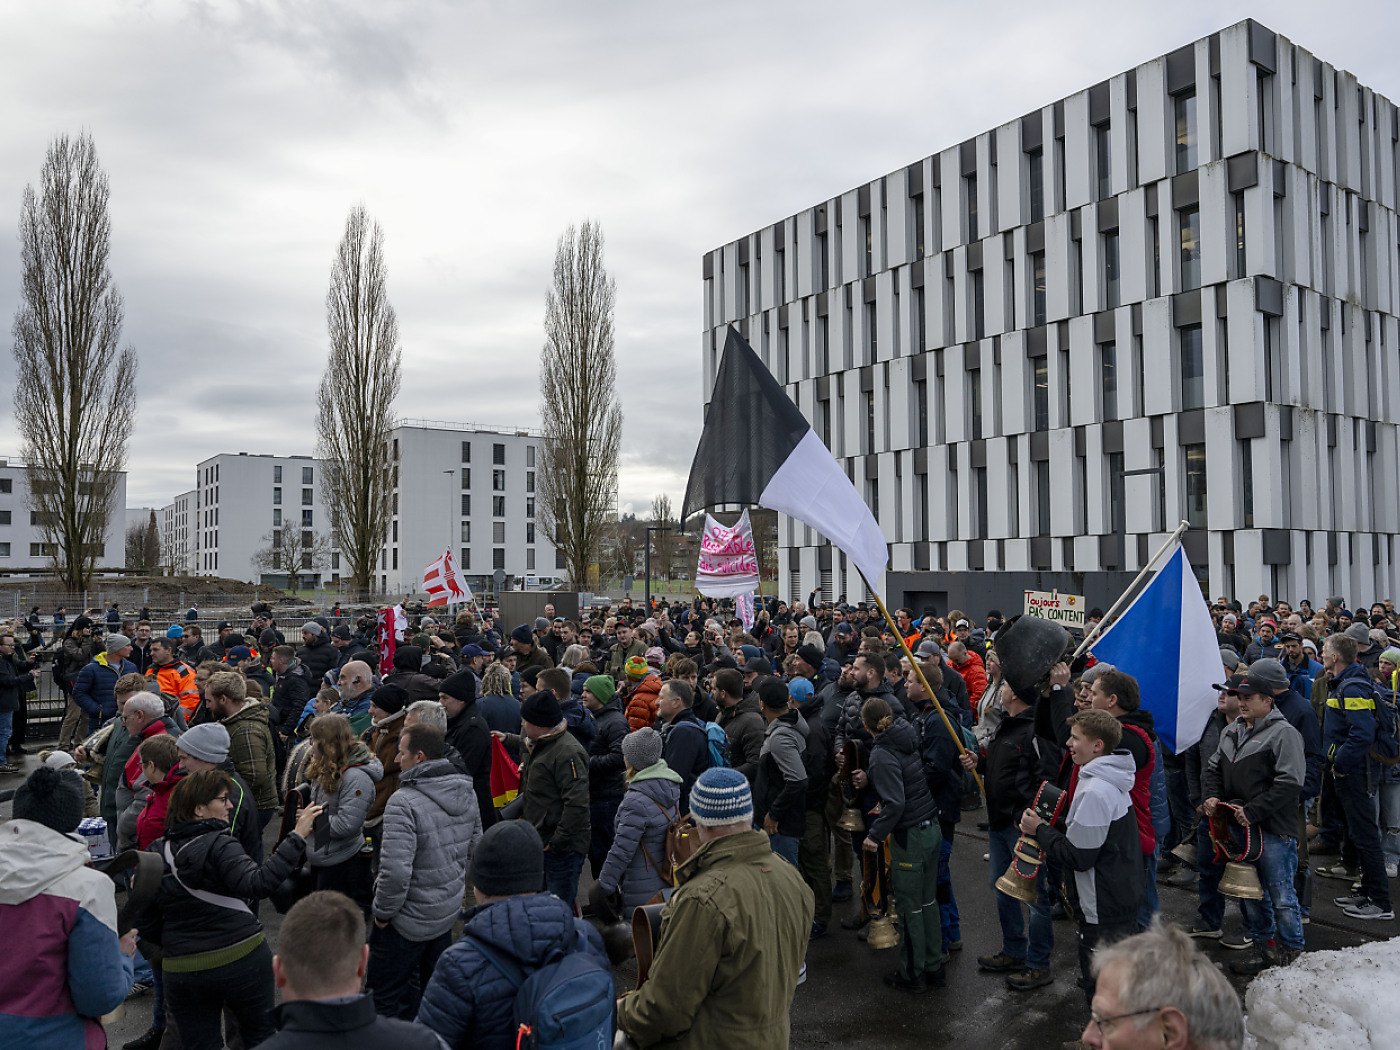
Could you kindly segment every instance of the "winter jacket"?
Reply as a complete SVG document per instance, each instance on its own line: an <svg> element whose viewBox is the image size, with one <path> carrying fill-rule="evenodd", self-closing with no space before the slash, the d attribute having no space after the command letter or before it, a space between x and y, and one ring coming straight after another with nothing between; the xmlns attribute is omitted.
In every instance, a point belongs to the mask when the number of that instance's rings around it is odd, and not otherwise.
<svg viewBox="0 0 1400 1050"><path fill-rule="evenodd" d="M1202 789L1206 798L1245 802L1244 813L1251 824L1284 838L1296 838L1298 833L1298 807L1306 768L1302 737L1276 707L1250 730L1241 717L1222 731L1218 750L1205 767L1202 777Z"/></svg>
<svg viewBox="0 0 1400 1050"><path fill-rule="evenodd" d="M103 652L97 654L78 674L73 687L73 699L91 719L105 720L114 716L117 712L114 690L115 684L123 675L137 673L135 665L129 660L123 660L113 666L109 654Z"/></svg>
<svg viewBox="0 0 1400 1050"><path fill-rule="evenodd" d="M304 643L296 652L297 659L304 665L314 681L319 683L327 672L337 666L339 653L330 643L327 637L323 634L310 643Z"/></svg>
<svg viewBox="0 0 1400 1050"><path fill-rule="evenodd" d="M477 709L486 722L490 730L511 734L519 734L521 730L520 702L511 696L502 696L494 694L484 694L477 701Z"/></svg>
<svg viewBox="0 0 1400 1050"><path fill-rule="evenodd" d="M268 708L266 702L250 701L238 711L221 720L230 736L229 757L236 768L253 790L256 808L265 811L275 809L279 803L276 781L276 753L271 731L268 724Z"/></svg>
<svg viewBox="0 0 1400 1050"><path fill-rule="evenodd" d="M767 724L764 739L761 746L753 795L755 825L761 826L769 816L777 822L777 834L799 838L804 834L806 817L807 773L803 759L806 750L808 726L799 711L788 709Z"/></svg>
<svg viewBox="0 0 1400 1050"><path fill-rule="evenodd" d="M662 684L659 676L654 673L650 673L633 685L626 695L626 717L629 728L633 731L648 726L654 726L657 720L659 694Z"/></svg>
<svg viewBox="0 0 1400 1050"><path fill-rule="evenodd" d="M760 710L759 696L751 692L733 706L720 710L719 723L726 733L729 765L746 776L751 786L756 782L759 758L766 729Z"/></svg>
<svg viewBox="0 0 1400 1050"><path fill-rule="evenodd" d="M969 647L966 660L962 665L952 664L953 668L962 678L966 686L969 697L981 697L986 690L987 680L985 666L981 657Z"/></svg>
<svg viewBox="0 0 1400 1050"><path fill-rule="evenodd" d="M629 730L627 721L615 697L599 709L591 713L597 731L587 748L589 772L588 776L590 799L595 802L621 800L627 788L625 773L626 765L622 750L622 743Z"/></svg>
<svg viewBox="0 0 1400 1050"><path fill-rule="evenodd" d="M1369 755L1377 736L1376 707L1372 691L1375 687L1361 662L1353 662L1331 681L1327 696L1323 728L1323 742L1327 757L1337 775L1369 774L1371 783L1379 783L1378 764Z"/></svg>
<svg viewBox="0 0 1400 1050"><path fill-rule="evenodd" d="M960 764L958 745L933 703L925 703L916 726L921 767L940 821L955 824L960 820L964 769ZM946 689L938 689L937 700L954 732L959 732L959 713L951 696Z"/></svg>
<svg viewBox="0 0 1400 1050"><path fill-rule="evenodd" d="M398 685L408 693L409 703L424 700L438 701L440 680L417 671L405 670L395 670L383 679L383 684Z"/></svg>
<svg viewBox="0 0 1400 1050"><path fill-rule="evenodd" d="M382 772L375 786L375 797L365 818L367 825L374 828L381 822L388 800L398 786L399 770L397 758L399 740L405 719L405 709L389 715L379 723L374 723L360 735L360 740L380 761Z"/></svg>
<svg viewBox="0 0 1400 1050"><path fill-rule="evenodd" d="M406 1021L377 1016L372 996L362 995L348 1001L295 1000L282 1003L275 1011L279 1032L259 1045L264 1050L400 1050L442 1050L442 1045L435 1034L421 1026Z"/></svg>
<svg viewBox="0 0 1400 1050"><path fill-rule="evenodd" d="M1259 640L1249 642L1241 656L1247 665L1251 665L1259 659L1268 658L1283 660L1287 657L1282 644L1276 641L1272 643L1266 644Z"/></svg>
<svg viewBox="0 0 1400 1050"><path fill-rule="evenodd" d="M0 924L9 950L0 957L0 1046L49 1050L101 1050L108 1045L99 1018L119 1006L132 986L133 960L119 950L114 882L88 865L89 850L83 841L28 820L16 819L0 824Z"/></svg>
<svg viewBox="0 0 1400 1050"><path fill-rule="evenodd" d="M613 842L597 880L606 894L621 890L622 914L629 917L634 908L643 905L668 886L658 869L664 861L668 825L680 814L681 777L663 760L633 774L615 817Z"/></svg>
<svg viewBox="0 0 1400 1050"><path fill-rule="evenodd" d="M178 764L158 783L149 784L149 792L136 822L136 849L146 850L151 843L164 834L166 816L170 795L181 777Z"/></svg>
<svg viewBox="0 0 1400 1050"><path fill-rule="evenodd" d="M662 726L663 746L663 757L667 766L681 778L680 801L681 812L689 812L688 804L690 791L699 775L710 768L710 755L708 734L704 723L691 709L683 709L668 723Z"/></svg>
<svg viewBox="0 0 1400 1050"><path fill-rule="evenodd" d="M608 651L608 655L602 673L611 675L619 685L626 681L625 666L627 659L635 656L644 657L646 649L645 643L634 635L628 646L624 647L615 642Z"/></svg>
<svg viewBox="0 0 1400 1050"><path fill-rule="evenodd" d="M177 659L163 665L152 665L144 671L150 689L175 698L186 713L193 712L200 699L195 679L195 673L188 665Z"/></svg>
<svg viewBox="0 0 1400 1050"><path fill-rule="evenodd" d="M1304 752L1306 771L1302 784L1301 799L1306 800L1317 797L1320 792L1325 761L1321 730L1308 700L1293 689L1274 697L1274 706L1300 735Z"/></svg>
<svg viewBox="0 0 1400 1050"><path fill-rule="evenodd" d="M34 688L34 680L30 670L32 665L21 657L12 656L0 656L0 712L12 712L20 709L22 699L25 693Z"/></svg>
<svg viewBox="0 0 1400 1050"><path fill-rule="evenodd" d="M99 650L99 643L93 638L72 634L70 628L70 633L64 637L59 653L55 658L55 678L64 690L71 692L79 673L94 657Z"/></svg>
<svg viewBox="0 0 1400 1050"><path fill-rule="evenodd" d="M534 825L548 849L555 854L587 852L590 839L589 777L588 758L580 744L566 729L534 741L520 769L519 797L523 799L522 817Z"/></svg>
<svg viewBox="0 0 1400 1050"><path fill-rule="evenodd" d="M1285 656L1282 661L1285 670L1288 676L1291 688L1306 700L1311 700L1312 683L1323 669L1320 662L1304 654L1303 665L1295 665Z"/></svg>
<svg viewBox="0 0 1400 1050"><path fill-rule="evenodd" d="M324 806L329 822L329 843L323 848L318 848L313 841L307 845L307 858L312 867L330 867L349 860L364 847L365 822L375 797L375 786L383 777L383 763L361 742L357 741L350 752L335 792L327 792L318 780L310 781L312 803Z"/></svg>
<svg viewBox="0 0 1400 1050"><path fill-rule="evenodd" d="M478 801L469 778L458 773L446 759L427 760L400 773L398 788L390 798L384 814L382 847L373 903L374 919L389 922L402 937L413 942L429 941L450 930L459 913L470 855L482 833Z"/></svg>
<svg viewBox="0 0 1400 1050"><path fill-rule="evenodd" d="M842 707L837 726L835 750L838 754L848 740L855 740L860 744L862 754L866 754L873 740L861 717L861 709L866 701L873 698L881 698L887 701L895 712L902 710L902 705L895 696L888 682L882 678L874 690L851 690L841 698ZM950 677L957 678L956 674L950 672Z"/></svg>
<svg viewBox="0 0 1400 1050"><path fill-rule="evenodd" d="M772 1050L789 1046L791 1002L811 931L815 898L794 867L774 859L767 836L756 830L721 837L705 844L677 870L678 888L663 909L658 947L647 983L618 1002L618 1026L643 1047L664 1046L671 1050Z"/></svg>
<svg viewBox="0 0 1400 1050"><path fill-rule="evenodd" d="M1183 753L1187 782L1188 796L1193 810L1202 805L1205 798L1202 782L1205 765L1214 757L1219 745L1220 736L1228 723L1225 713L1217 708L1211 715L1204 727L1200 741Z"/></svg>
<svg viewBox="0 0 1400 1050"><path fill-rule="evenodd" d="M466 765L478 803L478 810L483 830L494 825L498 818L491 790L490 777L492 765L491 732L476 703L470 703L455 715L448 718L446 740L457 749Z"/></svg>
<svg viewBox="0 0 1400 1050"><path fill-rule="evenodd" d="M310 671L300 660L295 660L285 671L275 676L269 706L269 724L275 731L287 736L291 735L298 723L300 714L309 701L313 700L317 689L317 684Z"/></svg>
<svg viewBox="0 0 1400 1050"><path fill-rule="evenodd" d="M1017 822L1042 782L1040 762L1036 747L1033 709L1028 709L1015 716L1008 716L1000 723L984 757L979 762L983 775L987 801L989 826L992 831L1004 830Z"/></svg>
<svg viewBox="0 0 1400 1050"><path fill-rule="evenodd" d="M1102 925L1128 924L1138 915L1145 879L1138 828L1131 793L1135 780L1135 763L1131 753L1121 749L1082 765L1063 833L1046 822L1037 827L1036 839L1061 866L1074 874L1073 885L1083 923Z"/></svg>
<svg viewBox="0 0 1400 1050"><path fill-rule="evenodd" d="M463 936L442 954L424 991L416 1020L437 1034L449 1050L516 1050L517 1038L512 1018L516 995L514 987L474 944L473 937L482 941L494 951L518 964L528 975L559 953L574 950L581 930L586 936L587 952L605 966L609 965L599 933L590 924L573 918L572 906L547 893L510 896L469 910Z"/></svg>
<svg viewBox="0 0 1400 1050"><path fill-rule="evenodd" d="M119 814L130 801L129 787L124 783L125 767L139 742L131 736L119 720L115 720L111 731L99 748L104 760L102 768L99 795L101 816L107 821L109 829L115 829ZM118 798L119 788L124 794Z"/></svg>
<svg viewBox="0 0 1400 1050"><path fill-rule="evenodd" d="M1136 764L1136 779L1132 794L1140 835L1143 855L1155 852L1156 834L1152 822L1152 801L1151 780L1156 767L1155 738L1152 713L1146 709L1140 708L1118 716L1123 730L1121 747L1132 754Z"/></svg>
<svg viewBox="0 0 1400 1050"><path fill-rule="evenodd" d="M167 961L237 945L263 932L255 913L209 903L195 897L187 890L200 890L252 902L267 896L301 864L307 843L295 832L289 834L261 866L250 859L222 821L207 819L178 824L167 829L166 835L152 843L149 851L162 856L167 845L171 848L178 880L168 867L155 901L137 919L136 925L147 938L160 945Z"/></svg>
<svg viewBox="0 0 1400 1050"><path fill-rule="evenodd" d="M905 719L896 716L893 723L875 738L868 765L868 774L871 785L880 800L880 812L869 826L867 837L879 843L892 833L899 841L907 829L938 818L937 810L925 777L919 752L917 732Z"/></svg>

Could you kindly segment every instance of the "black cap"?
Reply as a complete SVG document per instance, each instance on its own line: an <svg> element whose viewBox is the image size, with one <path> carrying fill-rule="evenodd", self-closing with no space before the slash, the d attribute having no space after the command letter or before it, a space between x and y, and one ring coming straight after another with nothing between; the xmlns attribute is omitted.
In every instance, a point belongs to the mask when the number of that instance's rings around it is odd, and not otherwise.
<svg viewBox="0 0 1400 1050"><path fill-rule="evenodd" d="M476 677L470 669L465 668L449 675L438 683L438 690L464 703L471 703L477 699L477 684Z"/></svg>
<svg viewBox="0 0 1400 1050"><path fill-rule="evenodd" d="M772 663L765 657L759 656L748 659L743 666L743 670L745 674L754 673L761 675L771 675L773 672Z"/></svg>
<svg viewBox="0 0 1400 1050"><path fill-rule="evenodd" d="M331 637L342 640L350 640L352 637L352 633L349 627L345 624L341 624L333 629Z"/></svg>
<svg viewBox="0 0 1400 1050"><path fill-rule="evenodd" d="M755 681L755 690L763 706L773 710L780 710L789 707L789 694L787 686L778 678L771 676L765 676Z"/></svg>
<svg viewBox="0 0 1400 1050"><path fill-rule="evenodd" d="M1254 688L1247 685L1246 674L1235 674L1228 677L1225 683L1216 683L1211 686L1218 691L1245 692L1255 692Z"/></svg>
<svg viewBox="0 0 1400 1050"><path fill-rule="evenodd" d="M532 694L529 698L522 702L520 713L522 720L538 728L554 729L564 718L561 706L553 691L546 689L541 689Z"/></svg>
<svg viewBox="0 0 1400 1050"><path fill-rule="evenodd" d="M486 831L477 842L471 857L471 883L482 895L499 897L542 892L544 881L543 844L537 830L528 821L516 819L498 822Z"/></svg>

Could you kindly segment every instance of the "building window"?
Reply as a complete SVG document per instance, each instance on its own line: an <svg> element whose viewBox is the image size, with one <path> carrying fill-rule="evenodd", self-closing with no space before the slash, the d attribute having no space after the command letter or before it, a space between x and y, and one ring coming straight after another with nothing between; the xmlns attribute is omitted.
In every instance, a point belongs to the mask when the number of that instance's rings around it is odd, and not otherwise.
<svg viewBox="0 0 1400 1050"><path fill-rule="evenodd" d="M1116 420L1118 416L1118 407L1116 357L1116 344L1110 341L1100 344L1099 348L1103 419L1107 421Z"/></svg>
<svg viewBox="0 0 1400 1050"><path fill-rule="evenodd" d="M391 524L391 543L398 543L398 527L399 523L397 519L394 519Z"/></svg>
<svg viewBox="0 0 1400 1050"><path fill-rule="evenodd" d="M971 436L974 440L983 437L982 386L980 369L967 371L968 409L971 426Z"/></svg>
<svg viewBox="0 0 1400 1050"><path fill-rule="evenodd" d="M505 445L502 443L495 443L493 446L493 465L505 465Z"/></svg>
<svg viewBox="0 0 1400 1050"><path fill-rule="evenodd" d="M1186 291L1199 288L1201 283L1200 229L1199 207L1193 206L1178 210L1180 233L1180 250L1181 290Z"/></svg>
<svg viewBox="0 0 1400 1050"><path fill-rule="evenodd" d="M1032 285L1032 324L1038 326L1046 323L1047 314L1045 253L1041 252L1031 253Z"/></svg>
<svg viewBox="0 0 1400 1050"><path fill-rule="evenodd" d="M463 570L470 570L471 566L470 559L471 550L467 548L462 548L459 552L459 568Z"/></svg>
<svg viewBox="0 0 1400 1050"><path fill-rule="evenodd" d="M340 570L340 553L334 550L331 554L331 566L332 570Z"/></svg>
<svg viewBox="0 0 1400 1050"><path fill-rule="evenodd" d="M860 216L858 233L862 247L862 277L870 277L873 273L873 251L872 226L870 216Z"/></svg>
<svg viewBox="0 0 1400 1050"><path fill-rule="evenodd" d="M282 522L282 512L280 508L273 510L273 526L281 526Z"/></svg>
<svg viewBox="0 0 1400 1050"><path fill-rule="evenodd" d="M505 522L501 521L495 521L492 526L493 536L493 543L500 544L505 543Z"/></svg>
<svg viewBox="0 0 1400 1050"><path fill-rule="evenodd" d="M307 530L303 530L300 535L301 547L309 549L314 546L314 538L312 532ZM216 540L217 542L217 533Z"/></svg>
<svg viewBox="0 0 1400 1050"><path fill-rule="evenodd" d="M866 363L872 364L877 360L878 344L878 327L877 304L873 302L867 302L864 307L867 350Z"/></svg>
<svg viewBox="0 0 1400 1050"><path fill-rule="evenodd" d="M1037 431L1049 430L1049 399L1048 356L1033 358L1033 394L1034 428Z"/></svg>
<svg viewBox="0 0 1400 1050"><path fill-rule="evenodd" d="M54 557L56 554L56 545L52 543L30 543L30 557Z"/></svg>
<svg viewBox="0 0 1400 1050"><path fill-rule="evenodd" d="M864 450L867 454L874 453L876 449L875 436L876 430L875 398L872 390L863 394L863 399L865 403L865 445Z"/></svg>
<svg viewBox="0 0 1400 1050"><path fill-rule="evenodd" d="M466 521L460 522L460 542L466 544L471 543L471 523Z"/></svg>
<svg viewBox="0 0 1400 1050"><path fill-rule="evenodd" d="M302 506L311 506L313 503L313 490L308 488L303 488L301 495L301 502Z"/></svg>
<svg viewBox="0 0 1400 1050"><path fill-rule="evenodd" d="M274 465L273 474L273 480L275 484L280 484L283 479L283 468L279 465Z"/></svg>
<svg viewBox="0 0 1400 1050"><path fill-rule="evenodd" d="M273 492L273 503L275 506L282 504L282 489L279 487L274 487Z"/></svg>
<svg viewBox="0 0 1400 1050"><path fill-rule="evenodd" d="M535 503L535 497L527 497L526 502L526 518L533 518L536 516Z"/></svg>
<svg viewBox="0 0 1400 1050"><path fill-rule="evenodd" d="M470 516L471 512L471 496L468 494L461 494L461 516Z"/></svg>
<svg viewBox="0 0 1400 1050"><path fill-rule="evenodd" d="M1197 324L1180 327L1179 331L1182 403L1182 410L1203 408L1205 404L1204 389L1204 368L1202 334L1202 326Z"/></svg>
<svg viewBox="0 0 1400 1050"><path fill-rule="evenodd" d="M527 544L532 544L536 542L536 526L534 522L526 522L526 540Z"/></svg>
<svg viewBox="0 0 1400 1050"><path fill-rule="evenodd" d="M1246 255L1244 192L1233 193L1235 237L1235 277L1240 278L1247 274Z"/></svg>
<svg viewBox="0 0 1400 1050"><path fill-rule="evenodd" d="M1252 442L1248 439L1239 441L1241 456L1241 487L1243 528L1254 528L1253 481Z"/></svg>
<svg viewBox="0 0 1400 1050"><path fill-rule="evenodd" d="M1106 200L1112 196L1112 172L1110 134L1110 125L1106 123L1094 128L1095 153L1097 180L1098 200Z"/></svg>
<svg viewBox="0 0 1400 1050"><path fill-rule="evenodd" d="M1175 147L1176 173L1181 174L1196 168L1198 163L1197 102L1195 92L1191 91L1174 97L1175 123Z"/></svg>
<svg viewBox="0 0 1400 1050"><path fill-rule="evenodd" d="M985 337L985 296L983 271L976 270L971 272L973 327L973 338L979 340Z"/></svg>
<svg viewBox="0 0 1400 1050"><path fill-rule="evenodd" d="M506 512L505 509L505 496L495 496L493 499L493 516L498 517L504 517Z"/></svg>
<svg viewBox="0 0 1400 1050"><path fill-rule="evenodd" d="M536 446L528 445L526 448L526 466L533 468L536 464Z"/></svg>
<svg viewBox="0 0 1400 1050"><path fill-rule="evenodd" d="M505 550L502 548L494 548L492 552L493 564L493 570L504 570L505 566Z"/></svg>
<svg viewBox="0 0 1400 1050"><path fill-rule="evenodd" d="M922 380L915 383L917 403L917 442L916 447L927 447L929 443L929 419L928 386L927 380ZM823 402L824 408L823 417L826 423L827 433L825 440L829 447L830 402Z"/></svg>
<svg viewBox="0 0 1400 1050"><path fill-rule="evenodd" d="M912 210L914 255L915 261L923 259L926 253L925 236L925 201L922 194L913 198L913 206Z"/></svg>
<svg viewBox="0 0 1400 1050"><path fill-rule="evenodd" d="M399 566L399 548L393 547L391 554L391 568L396 571ZM303 568L309 568L310 554L303 554Z"/></svg>
<svg viewBox="0 0 1400 1050"><path fill-rule="evenodd" d="M304 509L302 512L302 524L303 528L313 528L313 510L309 509ZM397 525L397 521L395 521L394 525Z"/></svg>
<svg viewBox="0 0 1400 1050"><path fill-rule="evenodd" d="M1069 349L1066 347L1059 350L1059 370L1062 382L1061 426L1067 426L1071 425L1072 412L1070 358Z"/></svg>
<svg viewBox="0 0 1400 1050"><path fill-rule="evenodd" d="M1207 479L1206 474L1206 448L1204 444L1192 444L1184 446L1185 478L1185 519L1191 527L1205 528L1206 522Z"/></svg>
<svg viewBox="0 0 1400 1050"><path fill-rule="evenodd" d="M534 471L526 471L526 492L535 492L535 475Z"/></svg>
<svg viewBox="0 0 1400 1050"><path fill-rule="evenodd" d="M11 544L8 542L0 542L0 557L7 558L11 557Z"/></svg>
<svg viewBox="0 0 1400 1050"><path fill-rule="evenodd" d="M966 216L968 236L968 241L975 241L979 239L977 176L972 174L965 177L964 184L966 199Z"/></svg>
<svg viewBox="0 0 1400 1050"><path fill-rule="evenodd" d="M313 468L309 466L304 466L302 469L302 485L313 485Z"/></svg>
<svg viewBox="0 0 1400 1050"><path fill-rule="evenodd" d="M505 470L493 470L492 475L492 487L494 491L504 491L506 486L505 483Z"/></svg>
<svg viewBox="0 0 1400 1050"><path fill-rule="evenodd" d="M1048 459L1035 462L1035 476L1036 482L1034 536L1049 536L1051 532L1051 496L1050 465Z"/></svg>
<svg viewBox="0 0 1400 1050"><path fill-rule="evenodd" d="M1152 298L1161 296L1161 251L1159 221L1157 216L1153 216L1148 219L1151 250L1151 275Z"/></svg>
<svg viewBox="0 0 1400 1050"><path fill-rule="evenodd" d="M1044 200L1044 165L1043 150L1038 147L1028 153L1028 171L1030 222L1035 223L1043 220L1045 215Z"/></svg>
<svg viewBox="0 0 1400 1050"><path fill-rule="evenodd" d="M460 470L460 486L463 490L471 488L471 471L470 467L462 467Z"/></svg>
<svg viewBox="0 0 1400 1050"><path fill-rule="evenodd" d="M9 510L0 511L0 525L7 526L12 525L12 512Z"/></svg>
<svg viewBox="0 0 1400 1050"><path fill-rule="evenodd" d="M461 441L461 463L471 463L471 443L468 441Z"/></svg>
<svg viewBox="0 0 1400 1050"><path fill-rule="evenodd" d="M1116 309L1120 304L1119 259L1119 231L1113 230L1102 234L1105 309Z"/></svg>

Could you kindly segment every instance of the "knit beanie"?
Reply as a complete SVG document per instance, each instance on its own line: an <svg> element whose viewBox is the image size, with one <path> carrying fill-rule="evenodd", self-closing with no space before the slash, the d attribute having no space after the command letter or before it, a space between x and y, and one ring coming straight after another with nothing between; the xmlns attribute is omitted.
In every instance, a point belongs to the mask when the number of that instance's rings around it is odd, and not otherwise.
<svg viewBox="0 0 1400 1050"><path fill-rule="evenodd" d="M513 629L510 636L511 640L526 645L533 645L535 640L534 635L529 625L523 624Z"/></svg>
<svg viewBox="0 0 1400 1050"><path fill-rule="evenodd" d="M471 884L486 896L504 896L539 893L544 884L543 843L537 831L528 821L516 819L498 822L486 831L478 841L471 857Z"/></svg>
<svg viewBox="0 0 1400 1050"><path fill-rule="evenodd" d="M409 701L409 695L403 687L393 683L385 683L373 692L369 699L374 706L388 714L395 714L403 710Z"/></svg>
<svg viewBox="0 0 1400 1050"><path fill-rule="evenodd" d="M106 637L104 644L105 652L109 654L115 653L119 650L132 644L131 639L124 635L119 633L112 633Z"/></svg>
<svg viewBox="0 0 1400 1050"><path fill-rule="evenodd" d="M586 679L583 689L597 698L599 702L605 705L613 699L616 693L616 685L611 675L595 675Z"/></svg>
<svg viewBox="0 0 1400 1050"><path fill-rule="evenodd" d="M1379 658L1390 662L1400 668L1400 648L1390 647L1383 651Z"/></svg>
<svg viewBox="0 0 1400 1050"><path fill-rule="evenodd" d="M423 649L415 645L397 647L393 657L393 666L395 670L419 671L422 667Z"/></svg>
<svg viewBox="0 0 1400 1050"><path fill-rule="evenodd" d="M813 668L814 671L820 669L826 654L815 645L804 643L797 648L796 655Z"/></svg>
<svg viewBox="0 0 1400 1050"><path fill-rule="evenodd" d="M522 720L539 728L552 729L559 725L564 719L562 708L554 693L548 689L540 689L522 702L520 713Z"/></svg>
<svg viewBox="0 0 1400 1050"><path fill-rule="evenodd" d="M664 666L666 658L665 652L659 647L654 646L646 650L644 660L648 666L659 670Z"/></svg>
<svg viewBox="0 0 1400 1050"><path fill-rule="evenodd" d="M324 629L317 621L306 621L301 627L301 633L306 634L310 634L319 637L324 633Z"/></svg>
<svg viewBox="0 0 1400 1050"><path fill-rule="evenodd" d="M625 735L622 744L622 750L627 765L634 770L643 770L655 764L661 759L663 748L662 736L654 728L647 726Z"/></svg>
<svg viewBox="0 0 1400 1050"><path fill-rule="evenodd" d="M265 628L259 635L257 640L260 647L264 650L269 651L279 644L278 635L274 629L270 628Z"/></svg>
<svg viewBox="0 0 1400 1050"><path fill-rule="evenodd" d="M218 765L222 763L228 758L230 739L228 731L222 723L210 722L192 726L176 739L179 750L194 758Z"/></svg>
<svg viewBox="0 0 1400 1050"><path fill-rule="evenodd" d="M439 691L465 703L471 703L477 699L477 680L471 669L463 668L450 675L437 684Z"/></svg>
<svg viewBox="0 0 1400 1050"><path fill-rule="evenodd" d="M76 773L42 766L35 770L15 792L13 802L13 818L34 821L63 834L71 833L77 829L84 816L84 783Z"/></svg>
<svg viewBox="0 0 1400 1050"><path fill-rule="evenodd" d="M626 676L633 681L639 681L648 674L649 668L647 663L644 657L636 656L630 658L626 661L625 668Z"/></svg>
<svg viewBox="0 0 1400 1050"><path fill-rule="evenodd" d="M690 814L698 826L714 826L736 823L753 817L753 801L747 778L738 770L728 767L716 767L703 772L693 786L690 796Z"/></svg>

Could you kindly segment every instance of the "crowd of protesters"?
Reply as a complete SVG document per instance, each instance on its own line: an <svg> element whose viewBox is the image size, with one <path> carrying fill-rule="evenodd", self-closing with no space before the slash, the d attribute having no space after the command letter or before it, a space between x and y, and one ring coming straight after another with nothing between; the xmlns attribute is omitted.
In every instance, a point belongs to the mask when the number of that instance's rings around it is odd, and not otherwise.
<svg viewBox="0 0 1400 1050"><path fill-rule="evenodd" d="M39 1013L0 1006L0 1031L72 1032L45 1045L77 1045L115 996L155 994L153 1026L125 1047L150 1050L174 1027L184 1048L302 1044L295 1032L350 1031L393 1045L515 1046L513 986L563 955L609 963L592 920L665 899L666 927L647 983L616 1003L616 1023L638 1046L786 1046L792 992L806 977L806 943L829 934L836 904L862 896L840 925L865 939L879 910L869 896L884 869L902 937L890 988L917 995L946 984L946 961L968 934L984 949L976 964L1022 994L1052 984L1053 918L1075 917L1090 1046L1111 1010L1141 998L1128 980L1146 952L1180 988L1151 1023L1233 1031L1218 988L1201 986L1187 936L1249 950L1230 968L1244 975L1291 962L1303 948L1315 876L1339 880L1338 906L1356 920L1393 920L1388 884L1400 855L1400 784L1395 749L1400 630L1389 602L1355 614L1342 603L1214 603L1222 669L1217 708L1200 742L1174 755L1158 736L1131 674L1067 654L1034 687L1016 690L1003 681L997 638L1010 627L1000 613L897 609L890 623L864 604L804 602L764 604L749 627L707 601L622 607L575 621L553 614L509 628L474 610L443 620L417 616L382 668L374 619L312 618L290 645L265 606L246 633L224 623L206 641L195 621L106 632L87 615L66 626L55 671L72 705L59 745L21 791L48 800L15 817L57 859L15 899L0 870L0 907L59 893L94 915L81 950L104 953L80 993L58 967ZM72 831L89 814L104 817L111 849L154 851L165 867L159 890L134 919L147 953L114 933L112 890L72 869ZM974 772L984 785L988 869L1000 930L964 931L953 889L952 842L959 822L983 807ZM1243 902L1240 930L1229 933L1211 827L1223 813L1254 842L1264 900ZM1045 850L1029 907L995 887L1024 834ZM1158 881L1198 887L1199 918L1185 934L1156 925ZM9 633L0 638L0 708L15 710L30 669ZM274 955L257 915L265 898L291 908ZM667 848L687 815L701 848L673 870ZM1031 802L1044 781L1066 791L1061 818L1047 821ZM520 762L513 801L493 791L493 768ZM601 896L579 911L579 883L586 862Z"/></svg>

